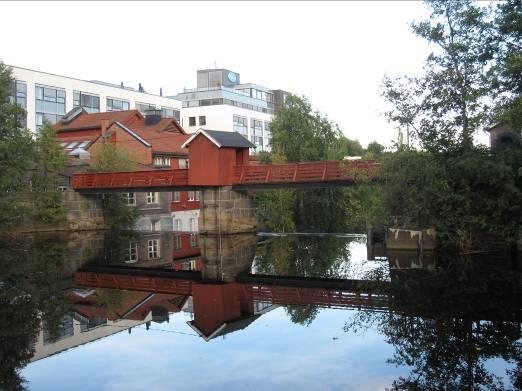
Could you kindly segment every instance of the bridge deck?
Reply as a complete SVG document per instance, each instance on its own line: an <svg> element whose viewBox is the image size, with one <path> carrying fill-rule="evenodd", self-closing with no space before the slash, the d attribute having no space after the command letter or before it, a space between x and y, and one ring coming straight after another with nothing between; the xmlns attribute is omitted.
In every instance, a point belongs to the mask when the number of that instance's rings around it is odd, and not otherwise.
<svg viewBox="0 0 522 391"><path fill-rule="evenodd" d="M300 187L345 186L379 178L379 165L374 161L360 161L330 161L269 165L243 165L234 167L234 181L233 186L238 189L286 187ZM189 169L175 169L171 170L158 170L127 172L77 174L73 176L72 187L76 190L90 190L119 191L127 190L140 191L148 191L152 190L161 191L183 190L201 187L189 184Z"/></svg>

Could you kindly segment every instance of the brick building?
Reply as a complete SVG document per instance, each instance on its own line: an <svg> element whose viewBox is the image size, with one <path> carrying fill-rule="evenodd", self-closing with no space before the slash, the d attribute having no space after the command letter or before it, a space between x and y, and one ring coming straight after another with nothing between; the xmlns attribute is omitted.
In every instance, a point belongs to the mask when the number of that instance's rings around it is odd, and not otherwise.
<svg viewBox="0 0 522 391"><path fill-rule="evenodd" d="M95 158L97 151L106 143L111 143L119 149L126 151L138 170L188 168L188 149L181 147L189 137L174 118L163 118L159 110L148 110L145 115L136 110L99 113L87 113L83 108L76 108L65 115L54 127L61 145L71 156L67 174L85 171ZM126 193L124 196L129 206L139 208L140 217L136 224L136 229L158 231L175 229L196 231L199 212L199 194L195 192L151 192L147 193ZM194 216L183 226L176 214L187 212Z"/></svg>

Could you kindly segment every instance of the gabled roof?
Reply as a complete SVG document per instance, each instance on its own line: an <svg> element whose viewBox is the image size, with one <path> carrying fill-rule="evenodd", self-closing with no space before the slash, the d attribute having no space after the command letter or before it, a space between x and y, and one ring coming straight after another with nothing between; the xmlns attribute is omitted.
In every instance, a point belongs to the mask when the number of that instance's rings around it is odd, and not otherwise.
<svg viewBox="0 0 522 391"><path fill-rule="evenodd" d="M212 142L219 148L225 147L236 148L255 148L257 147L246 138L237 132L228 132L224 131L210 130L201 128L196 132L182 145L182 149L188 147L191 142L199 135L203 135Z"/></svg>
<svg viewBox="0 0 522 391"><path fill-rule="evenodd" d="M135 110L128 110L126 111L103 112L97 113L83 113L81 112L69 122L66 123L62 120L54 125L54 129L59 133L69 131L87 129L101 129L101 120L106 120L112 123L117 121L128 126L133 122L137 120L143 120L143 117L139 111Z"/></svg>

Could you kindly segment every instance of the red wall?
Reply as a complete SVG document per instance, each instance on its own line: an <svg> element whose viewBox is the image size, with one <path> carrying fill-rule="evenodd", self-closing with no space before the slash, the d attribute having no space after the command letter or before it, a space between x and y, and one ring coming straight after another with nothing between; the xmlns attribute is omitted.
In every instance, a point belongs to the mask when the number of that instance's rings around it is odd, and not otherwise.
<svg viewBox="0 0 522 391"><path fill-rule="evenodd" d="M200 209L200 201L189 201L188 198L188 192L186 191L181 191L180 194L180 202L176 202L172 201L171 206L171 211L175 211L173 212L179 211L196 210ZM172 196L174 200L174 195L172 195Z"/></svg>

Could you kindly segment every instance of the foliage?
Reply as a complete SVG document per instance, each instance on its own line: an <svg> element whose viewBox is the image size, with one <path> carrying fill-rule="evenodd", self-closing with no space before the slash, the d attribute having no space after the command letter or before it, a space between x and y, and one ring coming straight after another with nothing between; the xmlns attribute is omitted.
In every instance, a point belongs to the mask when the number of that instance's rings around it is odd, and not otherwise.
<svg viewBox="0 0 522 391"><path fill-rule="evenodd" d="M399 218L394 223L407 227L436 227L441 241L464 249L485 244L481 241L486 237L513 242L518 234L517 224L521 206L520 201L522 196L518 186L516 166L511 163L510 152L501 152L493 156L488 150L472 149L459 156L442 156L416 151L403 151L387 157L384 166L385 181L384 204L389 215Z"/></svg>
<svg viewBox="0 0 522 391"><path fill-rule="evenodd" d="M375 141L369 143L363 156L363 158L368 160L372 160L380 158L383 154L385 150L385 147L379 143Z"/></svg>
<svg viewBox="0 0 522 391"><path fill-rule="evenodd" d="M108 193L103 195L103 200L104 220L106 225L111 229L119 230L132 227L138 217L138 211L134 208L128 206L120 194L116 193ZM90 172L122 172L135 170L135 164L130 158L127 152L117 148L113 143L103 143L93 155L93 164L91 165Z"/></svg>
<svg viewBox="0 0 522 391"><path fill-rule="evenodd" d="M136 165L131 159L127 151L120 149L114 144L107 142L101 145L93 154L93 162L89 171L94 173L111 172L118 172L135 171Z"/></svg>
<svg viewBox="0 0 522 391"><path fill-rule="evenodd" d="M20 220L28 208L28 204L14 196L14 192L28 190L28 183L26 174L32 165L31 161L34 142L30 132L22 126L25 115L25 110L10 99L12 92L12 78L10 69L0 61L0 170L2 174L0 178L0 222L4 225L12 224Z"/></svg>
<svg viewBox="0 0 522 391"><path fill-rule="evenodd" d="M465 148L471 148L474 134L479 128L487 110L487 97L490 90L488 73L493 61L493 46L488 39L490 33L489 10L470 0L432 0L427 2L431 12L430 19L412 25L413 32L436 47L425 60L425 73L419 77L402 77L394 79L385 76L383 96L392 104L392 109L386 113L389 119L402 127L410 126L425 150L437 152Z"/></svg>

